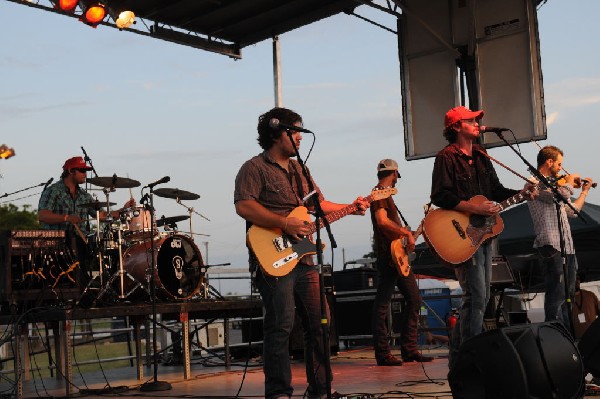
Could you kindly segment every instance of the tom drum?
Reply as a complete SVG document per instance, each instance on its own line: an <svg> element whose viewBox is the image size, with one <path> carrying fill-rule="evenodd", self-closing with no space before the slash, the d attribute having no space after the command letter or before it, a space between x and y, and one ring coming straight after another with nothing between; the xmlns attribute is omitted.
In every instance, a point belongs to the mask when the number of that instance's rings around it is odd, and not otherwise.
<svg viewBox="0 0 600 399"><path fill-rule="evenodd" d="M129 241L138 241L152 238L153 230L156 235L156 227L152 228L150 211L141 206L129 208L123 210L120 215L121 220L123 223L127 223L128 228L124 234L124 238Z"/></svg>

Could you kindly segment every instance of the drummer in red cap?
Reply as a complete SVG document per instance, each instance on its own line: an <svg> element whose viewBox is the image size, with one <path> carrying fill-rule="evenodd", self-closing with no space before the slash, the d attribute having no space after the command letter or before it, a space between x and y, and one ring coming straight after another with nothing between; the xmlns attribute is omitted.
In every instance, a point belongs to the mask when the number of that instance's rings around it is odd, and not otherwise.
<svg viewBox="0 0 600 399"><path fill-rule="evenodd" d="M462 212L467 215L476 215L491 216L497 214L501 209L498 203L518 193L519 190L508 189L501 184L491 161L487 156L485 148L476 143L480 133L480 120L484 114L483 110L473 111L462 106L450 109L445 115L443 135L450 143L436 155L432 177L431 198L433 204L440 208ZM452 335L450 367L460 345L466 340L483 332L483 316L490 297L490 289L492 250L493 240L487 240L482 243L471 258L462 263L452 265L463 292L459 321ZM488 199L482 202L472 202L468 200L477 195L482 195ZM532 199L536 193L525 195Z"/></svg>
<svg viewBox="0 0 600 399"><path fill-rule="evenodd" d="M85 221L96 216L96 210L89 205L97 201L79 185L86 182L86 174L93 168L87 164L82 157L76 156L66 160L62 168L61 180L45 188L41 195L38 206L38 218L43 228L51 230L65 230L67 239L67 245L74 251L81 265L85 264L86 251L85 239L89 233ZM130 199L124 207L135 206L135 199ZM112 217L119 217L119 211L112 211ZM100 216L103 220L107 216L107 212L101 212Z"/></svg>

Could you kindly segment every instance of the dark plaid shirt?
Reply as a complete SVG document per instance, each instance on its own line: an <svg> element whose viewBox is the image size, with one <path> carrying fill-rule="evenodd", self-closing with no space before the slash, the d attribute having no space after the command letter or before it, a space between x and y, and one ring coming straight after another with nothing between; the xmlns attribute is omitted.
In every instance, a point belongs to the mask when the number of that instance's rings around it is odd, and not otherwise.
<svg viewBox="0 0 600 399"><path fill-rule="evenodd" d="M256 201L269 210L280 215L286 216L298 206L307 205L302 203L302 198L309 193L308 184L302 173L301 167L296 160L290 159L288 170L283 169L280 165L270 158L267 153L263 152L247 161L243 164L238 173L235 180L234 203L243 200L252 200ZM257 265L256 260L250 251L250 270L254 271ZM324 199L318 187L313 180L313 185L318 193L320 202ZM302 259L302 263L313 264L311 257L306 256ZM250 228L251 224L247 221L246 228ZM298 189L298 182L301 182L302 188Z"/></svg>
<svg viewBox="0 0 600 399"><path fill-rule="evenodd" d="M276 162L270 159L267 153L263 152L244 163L239 171L235 181L234 203L243 200L255 200L272 212L285 216L295 208L302 205L302 198L309 193L308 183L302 174L301 168L297 161L290 159L289 167L286 171ZM324 198L313 180L313 185L318 192L320 201ZM301 191L298 188L298 180L302 185Z"/></svg>
<svg viewBox="0 0 600 399"><path fill-rule="evenodd" d="M495 170L490 160L482 152L486 150L477 144L473 145L472 157L461 152L457 144L449 144L436 155L432 177L431 199L434 205L447 209L454 209L461 200L467 200L476 195L483 195L489 200L500 202L519 192L520 191L506 188L500 183Z"/></svg>
<svg viewBox="0 0 600 399"><path fill-rule="evenodd" d="M96 216L91 209L78 206L81 204L93 202L94 200L92 196L84 190L78 186L75 199L72 198L68 188L62 179L49 187L41 194L38 206L38 210L48 210L55 213L63 215L72 214L78 214L82 219L86 219L91 216ZM59 230L72 231L73 229L70 223L50 224L42 223L42 228L52 230ZM78 226L85 232L85 223L82 223Z"/></svg>

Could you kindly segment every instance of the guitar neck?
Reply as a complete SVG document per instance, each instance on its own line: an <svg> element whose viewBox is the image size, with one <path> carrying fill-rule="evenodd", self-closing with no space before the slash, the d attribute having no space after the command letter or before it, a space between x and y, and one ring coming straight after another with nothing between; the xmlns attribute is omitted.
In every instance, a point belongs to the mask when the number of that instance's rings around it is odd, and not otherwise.
<svg viewBox="0 0 600 399"><path fill-rule="evenodd" d="M528 190L523 190L498 204L501 208L501 211L513 205L517 204L526 200L525 194L530 192L531 189L526 189ZM534 187L540 186L539 185L539 184L535 186Z"/></svg>
<svg viewBox="0 0 600 399"><path fill-rule="evenodd" d="M326 215L325 218L330 224L344 217L357 211L358 207L354 204L351 204L341 209L333 212ZM312 222L310 226L310 234L315 233L317 229L316 223ZM364 199L370 203L374 200L372 195L368 196ZM319 222L319 229L324 227L324 223L321 219Z"/></svg>

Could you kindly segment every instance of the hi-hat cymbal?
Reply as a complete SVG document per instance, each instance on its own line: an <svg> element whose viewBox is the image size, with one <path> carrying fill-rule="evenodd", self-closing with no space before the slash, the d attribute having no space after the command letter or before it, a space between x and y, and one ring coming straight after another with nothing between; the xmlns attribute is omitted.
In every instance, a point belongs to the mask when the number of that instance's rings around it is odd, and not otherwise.
<svg viewBox="0 0 600 399"><path fill-rule="evenodd" d="M83 208L90 208L95 210L99 210L102 208L107 207L107 203L105 202L98 201L94 201L94 202L79 204L78 207ZM108 202L108 206L112 206L117 204L113 202Z"/></svg>
<svg viewBox="0 0 600 399"><path fill-rule="evenodd" d="M113 175L114 176L100 177L96 177L88 178L87 181L91 184L107 188L131 188L140 186L142 184L138 181L130 178L120 177Z"/></svg>
<svg viewBox="0 0 600 399"><path fill-rule="evenodd" d="M154 189L154 194L160 197L167 198L185 200L195 200L201 197L200 195L186 191L175 188L160 188L155 190Z"/></svg>
<svg viewBox="0 0 600 399"><path fill-rule="evenodd" d="M180 216L164 217L164 216L156 220L156 226L159 227L166 225L170 225L177 222L189 219L191 217L187 215L178 215Z"/></svg>

